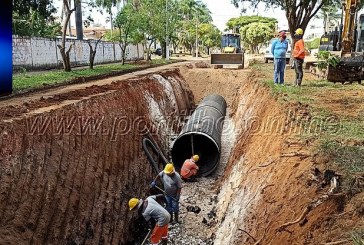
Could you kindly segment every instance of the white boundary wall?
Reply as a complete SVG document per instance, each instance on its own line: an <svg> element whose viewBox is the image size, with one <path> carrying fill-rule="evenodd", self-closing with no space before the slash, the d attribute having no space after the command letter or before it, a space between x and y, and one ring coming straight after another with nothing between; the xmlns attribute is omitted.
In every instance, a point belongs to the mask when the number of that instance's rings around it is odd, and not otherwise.
<svg viewBox="0 0 364 245"><path fill-rule="evenodd" d="M12 42L13 48L12 52L13 64L13 69L18 69L21 67L28 69L40 69L59 68L63 67L62 59L57 44L61 44L61 39L54 38L52 39L48 38L24 37L13 36ZM100 41L97 48L96 56L94 62L96 64L115 62L121 61L121 50L118 43ZM70 55L72 66L89 65L89 46L86 40L67 40L66 45L67 49L72 42L73 46ZM126 58L127 61L144 59L143 55L144 51L142 44L136 45L127 45ZM94 47L96 40L94 40L92 46Z"/></svg>

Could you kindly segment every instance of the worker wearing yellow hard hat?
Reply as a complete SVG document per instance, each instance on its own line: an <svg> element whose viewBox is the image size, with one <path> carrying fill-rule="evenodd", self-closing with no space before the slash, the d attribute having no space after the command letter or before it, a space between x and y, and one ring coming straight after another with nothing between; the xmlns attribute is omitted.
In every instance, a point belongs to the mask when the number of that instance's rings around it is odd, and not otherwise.
<svg viewBox="0 0 364 245"><path fill-rule="evenodd" d="M295 43L293 52L294 64L295 71L296 75L296 78L294 82L294 86L301 86L302 81L303 77L303 66L305 55L305 51L303 38L303 34L304 32L302 28L299 28L295 30Z"/></svg>
<svg viewBox="0 0 364 245"><path fill-rule="evenodd" d="M162 180L164 188L164 192L167 203L167 207L166 208L169 213L170 213L171 217L171 222L176 223L178 223L179 206L180 192L181 194L182 184L182 180L180 176L175 170L173 163L169 163L165 165L164 170L163 170L156 176L155 180L151 183L151 188L156 187L156 181L158 180Z"/></svg>
<svg viewBox="0 0 364 245"><path fill-rule="evenodd" d="M296 28L295 34L298 35L303 35L303 29L299 28L297 30Z"/></svg>
<svg viewBox="0 0 364 245"><path fill-rule="evenodd" d="M168 224L170 220L170 215L166 209L157 202L157 198L164 195L161 194L159 195L149 196L146 200L134 198L131 198L128 203L130 211L139 210L142 215L148 223L152 219L156 220L156 224L153 229L150 239L152 244L157 244L166 245L168 240Z"/></svg>
<svg viewBox="0 0 364 245"><path fill-rule="evenodd" d="M193 155L190 159L186 159L183 164L181 170L181 175L183 180L188 181L194 180L194 178L197 174L197 172L199 168L196 163L198 160L199 162L199 155Z"/></svg>

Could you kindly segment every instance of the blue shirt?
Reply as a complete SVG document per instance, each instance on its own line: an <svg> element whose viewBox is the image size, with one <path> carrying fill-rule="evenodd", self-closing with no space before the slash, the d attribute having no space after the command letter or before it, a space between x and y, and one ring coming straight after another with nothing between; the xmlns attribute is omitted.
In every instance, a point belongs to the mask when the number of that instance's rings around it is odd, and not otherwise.
<svg viewBox="0 0 364 245"><path fill-rule="evenodd" d="M288 47L288 41L286 40L281 41L280 39L273 41L271 48L271 53L272 53L274 58L286 58L286 54Z"/></svg>

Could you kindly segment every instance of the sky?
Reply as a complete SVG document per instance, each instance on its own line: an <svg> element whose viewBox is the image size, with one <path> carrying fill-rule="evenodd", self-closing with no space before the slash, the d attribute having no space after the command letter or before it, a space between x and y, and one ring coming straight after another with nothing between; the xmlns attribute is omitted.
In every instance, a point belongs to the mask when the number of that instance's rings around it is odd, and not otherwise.
<svg viewBox="0 0 364 245"><path fill-rule="evenodd" d="M205 3L212 13L213 23L216 26L222 31L226 28L226 22L231 18L240 16L240 9L234 7L230 0L201 0ZM279 27L283 29L287 27L287 21L283 11L276 9L265 10L264 5L260 6L259 4L257 11L248 10L246 15L254 15L258 14L262 16L277 18ZM93 17L96 23L107 26L107 27L111 24L106 23L105 20L107 16L106 14L102 15L94 10L93 12ZM54 4L58 9L58 13L60 16L62 0L54 0ZM74 18L72 15L71 21L72 26L74 22ZM117 13L116 12L116 7L113 12Z"/></svg>
<svg viewBox="0 0 364 245"><path fill-rule="evenodd" d="M240 16L240 9L236 8L231 2L231 0L201 0L205 3L212 13L213 23L216 26L222 31L226 28L226 22L231 18ZM243 15L258 15L266 17L275 17L278 21L278 29L287 29L288 26L284 11L277 9L272 8L266 10L264 4L260 4L256 10L250 9L252 8L247 8L247 12Z"/></svg>
<svg viewBox="0 0 364 245"><path fill-rule="evenodd" d="M226 27L226 22L231 18L240 16L240 9L236 8L231 2L231 0L200 0L205 3L212 13L213 23L216 26L223 32ZM260 4L256 10L249 8L249 5L246 5L247 11L244 15L258 15L266 17L275 17L278 21L278 29L288 29L288 24L285 15L284 11L277 8L266 9L264 4ZM106 23L107 14L101 15L98 11L93 11L93 17L96 23L106 27L106 28L110 27L110 23ZM55 6L59 9L58 13L60 16L62 0L54 0ZM321 23L323 21L313 20L310 22L320 25L319 22ZM71 25L74 26L74 15L72 15L71 20ZM112 11L116 14L117 10L115 7Z"/></svg>

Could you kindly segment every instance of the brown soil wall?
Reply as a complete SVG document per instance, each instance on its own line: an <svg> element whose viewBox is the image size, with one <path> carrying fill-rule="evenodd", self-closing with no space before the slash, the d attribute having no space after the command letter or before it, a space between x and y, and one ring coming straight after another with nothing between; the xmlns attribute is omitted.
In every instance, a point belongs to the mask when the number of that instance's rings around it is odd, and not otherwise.
<svg viewBox="0 0 364 245"><path fill-rule="evenodd" d="M182 114L189 113L193 106L193 95L177 70L173 70L128 81L118 81L102 86L94 86L64 94L21 104L17 106L1 108L0 135L0 240L2 244L125 244L130 238L130 225L133 218L128 209L127 201L131 197L142 197L146 195L149 183L154 175L141 146L143 136L149 131L162 146L167 146L168 134L178 132Z"/></svg>

